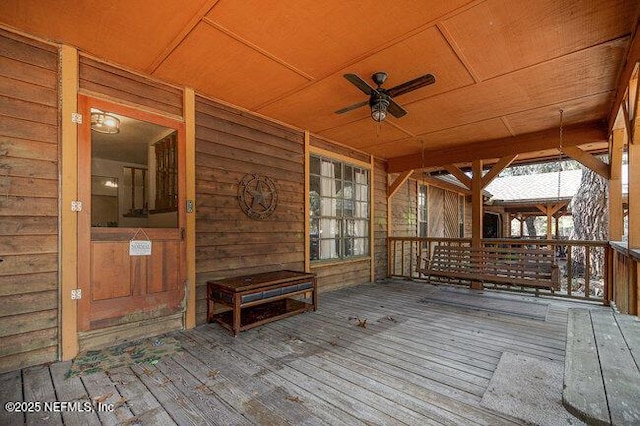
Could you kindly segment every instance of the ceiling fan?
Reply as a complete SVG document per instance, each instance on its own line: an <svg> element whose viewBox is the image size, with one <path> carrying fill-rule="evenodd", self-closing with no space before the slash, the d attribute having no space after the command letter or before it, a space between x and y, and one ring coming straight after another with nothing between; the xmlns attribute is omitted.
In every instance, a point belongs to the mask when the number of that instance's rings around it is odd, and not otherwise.
<svg viewBox="0 0 640 426"><path fill-rule="evenodd" d="M367 95L369 96L369 100L360 102L336 111L335 114L342 114L355 109L359 108L368 104L371 108L371 116L374 121L381 122L386 118L387 112L397 118L404 116L408 112L401 106L395 102L393 98L431 84L435 83L435 77L431 74L426 74L401 84L389 89L381 87L384 83L387 77L387 72L376 72L371 77L377 88L371 86L356 74L345 74L344 78L350 82Z"/></svg>

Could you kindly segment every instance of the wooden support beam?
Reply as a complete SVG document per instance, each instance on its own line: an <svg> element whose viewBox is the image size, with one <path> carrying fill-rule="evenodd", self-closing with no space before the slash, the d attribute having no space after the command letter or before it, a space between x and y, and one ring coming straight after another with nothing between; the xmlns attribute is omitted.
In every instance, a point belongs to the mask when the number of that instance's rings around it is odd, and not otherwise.
<svg viewBox="0 0 640 426"><path fill-rule="evenodd" d="M60 228L59 272L60 294L60 360L71 360L78 354L79 348L77 331L78 313L78 300L71 300L71 290L78 288L78 273L77 269L78 261L78 222L77 213L71 211L71 202L78 199L78 132L77 125L72 122L72 113L78 113L78 53L76 49L62 44L60 51L60 64L61 80L60 84L61 108L61 142L60 177L61 181ZM92 297L88 294L84 297ZM89 120L89 116L84 119Z"/></svg>
<svg viewBox="0 0 640 426"><path fill-rule="evenodd" d="M482 181L482 187L483 189L487 187L503 170L513 163L513 162L518 156L518 154L513 154L500 158L498 162L492 166L491 170L490 170L483 176Z"/></svg>
<svg viewBox="0 0 640 426"><path fill-rule="evenodd" d="M196 266L195 262L196 252L196 219L195 211L196 193L195 164L195 147L196 143L195 132L195 93L193 89L187 88L184 92L185 147L186 158L185 165L186 200L191 201L192 205L192 211L186 213L186 253L187 293L187 303L184 321L184 325L187 330L196 326Z"/></svg>
<svg viewBox="0 0 640 426"><path fill-rule="evenodd" d="M304 268L305 272L310 272L310 209L310 132L306 129L304 132L304 189L304 227L304 246L305 244L304 253ZM371 180L371 186L373 186L373 180Z"/></svg>
<svg viewBox="0 0 640 426"><path fill-rule="evenodd" d="M610 178L609 165L601 160L576 146L563 146L562 151L567 155L598 174L608 180Z"/></svg>
<svg viewBox="0 0 640 426"><path fill-rule="evenodd" d="M388 199L392 197L405 182L406 182L413 172L413 170L408 170L401 173L395 180L387 189L387 197Z"/></svg>
<svg viewBox="0 0 640 426"><path fill-rule="evenodd" d="M445 170L446 170L452 175L457 178L459 182L467 188L471 190L471 179L459 168L453 164L448 164L443 166Z"/></svg>
<svg viewBox="0 0 640 426"><path fill-rule="evenodd" d="M609 193L608 200L609 222L608 239L612 241L621 241L623 234L623 211L621 174L622 164L622 156L624 148L624 129L619 129L612 132L612 140L610 152L610 178L608 184L608 189Z"/></svg>
<svg viewBox="0 0 640 426"><path fill-rule="evenodd" d="M474 160L472 163L472 180L471 185L472 197L472 234L471 247L482 247L483 225L483 204L482 181L482 160ZM479 282L471 282L471 288L476 289L483 289L483 284Z"/></svg>
<svg viewBox="0 0 640 426"><path fill-rule="evenodd" d="M375 229L374 225L375 221L375 190L374 186L375 178L375 160L373 155L370 155L369 191L369 216L370 220L369 231L369 236L370 274L370 282L375 282L375 277ZM309 217L307 212L305 218ZM304 221L308 223L308 220Z"/></svg>
<svg viewBox="0 0 640 426"><path fill-rule="evenodd" d="M430 167L440 167L446 164L468 163L474 160L499 158L511 155L551 149L557 149L558 143L557 129L551 129L543 131L471 144L456 146L447 149L441 149L425 151L423 157L420 153L388 159L387 169L388 173L398 173L406 170ZM600 121L569 126L565 127L563 145L568 146L573 146L591 143L608 141L608 132Z"/></svg>
<svg viewBox="0 0 640 426"><path fill-rule="evenodd" d="M640 248L640 144L635 144L629 143L628 148L628 183L629 187L628 194L628 208L629 212L628 219L628 244L629 248L636 249Z"/></svg>

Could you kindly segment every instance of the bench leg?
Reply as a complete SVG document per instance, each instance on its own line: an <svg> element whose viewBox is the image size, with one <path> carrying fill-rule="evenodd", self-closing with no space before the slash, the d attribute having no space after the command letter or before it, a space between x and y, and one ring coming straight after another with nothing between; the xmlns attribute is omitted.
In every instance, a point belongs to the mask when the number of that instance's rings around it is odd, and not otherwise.
<svg viewBox="0 0 640 426"><path fill-rule="evenodd" d="M235 294L234 298L233 317L232 326L234 337L235 337L239 334L241 325L241 309L240 298Z"/></svg>

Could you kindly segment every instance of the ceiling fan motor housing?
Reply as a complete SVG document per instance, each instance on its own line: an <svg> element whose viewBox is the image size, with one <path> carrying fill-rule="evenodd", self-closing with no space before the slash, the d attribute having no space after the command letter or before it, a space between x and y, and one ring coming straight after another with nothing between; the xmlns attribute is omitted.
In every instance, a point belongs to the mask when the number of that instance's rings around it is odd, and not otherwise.
<svg viewBox="0 0 640 426"><path fill-rule="evenodd" d="M377 72L373 74L371 78L378 86L381 86L386 81L387 77L388 76L386 72Z"/></svg>

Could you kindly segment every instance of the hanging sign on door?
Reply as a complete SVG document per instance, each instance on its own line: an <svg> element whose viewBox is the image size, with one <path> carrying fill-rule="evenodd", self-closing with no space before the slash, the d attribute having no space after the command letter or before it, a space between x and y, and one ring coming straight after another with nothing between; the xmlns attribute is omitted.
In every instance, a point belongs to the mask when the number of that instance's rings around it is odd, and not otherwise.
<svg viewBox="0 0 640 426"><path fill-rule="evenodd" d="M129 256L147 256L151 255L152 249L152 242L149 238L145 231L141 228L139 228L134 235L130 241L129 248ZM136 237L141 231L147 239L145 240L136 240Z"/></svg>

